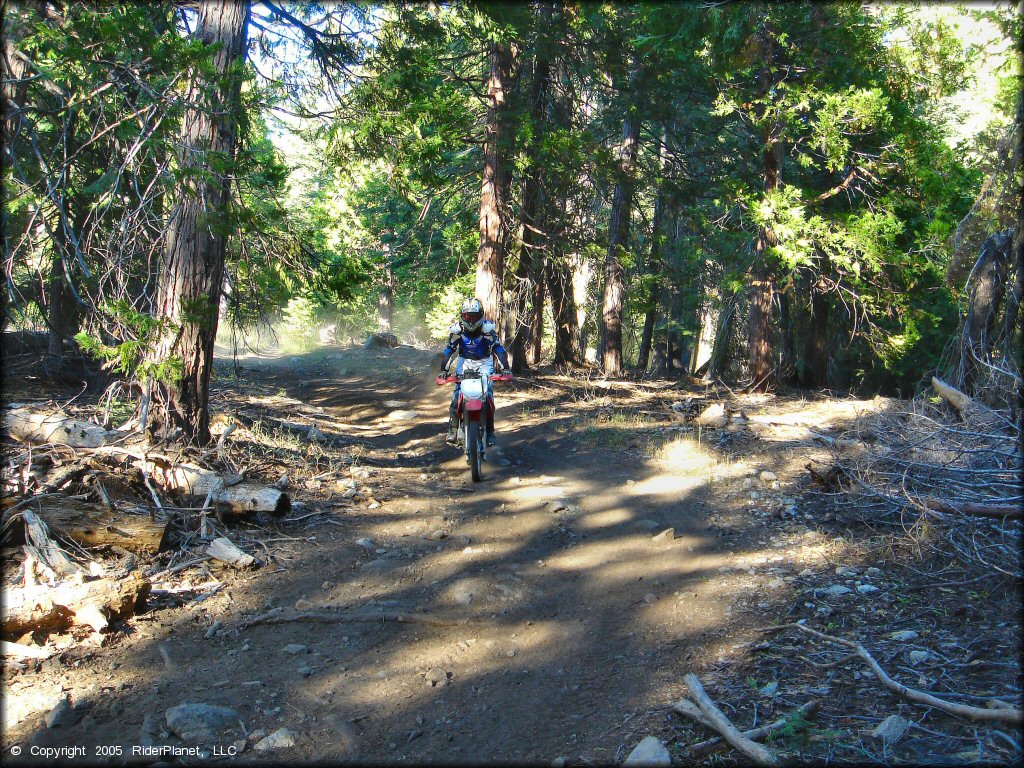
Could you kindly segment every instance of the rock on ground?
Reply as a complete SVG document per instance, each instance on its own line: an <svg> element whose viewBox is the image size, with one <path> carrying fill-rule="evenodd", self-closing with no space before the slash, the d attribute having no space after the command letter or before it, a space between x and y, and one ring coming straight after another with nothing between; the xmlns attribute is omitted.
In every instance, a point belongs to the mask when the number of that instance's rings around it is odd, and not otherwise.
<svg viewBox="0 0 1024 768"><path fill-rule="evenodd" d="M256 743L254 747L255 751L266 751L270 750L290 747L294 746L297 736L295 732L287 728L281 728L263 739Z"/></svg>
<svg viewBox="0 0 1024 768"><path fill-rule="evenodd" d="M643 739L632 751L622 765L671 765L671 755L663 744L655 736L648 736Z"/></svg>
<svg viewBox="0 0 1024 768"><path fill-rule="evenodd" d="M884 719L872 732L871 736L877 739L881 739L886 746L895 743L903 736L910 726L909 722L903 718L897 715L891 715Z"/></svg>
<svg viewBox="0 0 1024 768"><path fill-rule="evenodd" d="M168 710L165 715L168 730L186 741L195 741L216 738L220 731L238 722L239 714L231 708L201 703L185 702Z"/></svg>

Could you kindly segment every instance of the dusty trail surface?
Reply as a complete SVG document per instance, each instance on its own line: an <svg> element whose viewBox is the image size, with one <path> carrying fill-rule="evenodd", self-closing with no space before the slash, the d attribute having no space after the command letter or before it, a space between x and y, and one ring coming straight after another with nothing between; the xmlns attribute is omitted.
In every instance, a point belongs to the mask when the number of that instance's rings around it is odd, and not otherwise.
<svg viewBox="0 0 1024 768"><path fill-rule="evenodd" d="M685 691L681 677L694 670L744 725L759 702L764 721L787 711L833 677L811 670L797 696L756 695L742 673L744 650L763 640L751 627L823 614L797 594L836 581L835 564L849 562L855 575L875 562L853 562L831 513L816 513L802 498L806 462L825 450L779 433L758 441L741 432L699 433L684 426L671 407L694 395L670 383L615 383L610 386L548 374L513 382L497 392L499 445L489 456L483 483L472 484L464 459L442 441L449 393L434 386L432 353L408 348L386 351L349 350L269 359L243 358L237 379L223 360L214 409L225 414L250 409L287 422L312 423L344 444L330 447L258 426L246 433L272 445L246 472L272 480L287 473L296 506L284 520L232 528L229 534L266 564L248 573L205 566L180 573L177 589L192 598L214 581L224 586L206 600L148 611L105 647L80 650L78 661L46 662L42 672L6 680L9 694L20 695L6 744L83 745L90 756L102 745L178 744L159 724L169 708L188 701L235 708L245 728L231 743L243 759L402 762L608 763L622 759L643 736L707 735L667 709ZM884 402L802 403L796 409L823 430L842 429L859 413ZM274 608L380 616L370 622L249 624L249 619ZM39 728L39 719L63 690L81 710L64 729ZM294 745L256 752L252 745L282 727L294 733ZM853 592L844 616L863 614L870 599ZM870 696L882 708L899 703L876 689Z"/></svg>

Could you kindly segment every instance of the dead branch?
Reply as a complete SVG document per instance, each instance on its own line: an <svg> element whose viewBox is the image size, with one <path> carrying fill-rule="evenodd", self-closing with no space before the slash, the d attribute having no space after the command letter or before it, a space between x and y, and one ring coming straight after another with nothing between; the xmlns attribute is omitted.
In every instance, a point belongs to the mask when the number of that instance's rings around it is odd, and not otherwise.
<svg viewBox="0 0 1024 768"><path fill-rule="evenodd" d="M816 700L812 700L799 707L791 713L763 726L741 732L744 737L752 741L759 741L770 736L775 732L783 728L789 723L798 719L806 719L813 716L817 710L820 703ZM684 759L695 759L711 753L725 746L727 743L720 735L689 746L683 752ZM692 718L703 724L707 725L699 708L687 699L683 699L673 705L674 711Z"/></svg>
<svg viewBox="0 0 1024 768"><path fill-rule="evenodd" d="M20 513L25 524L27 545L37 559L59 575L68 576L81 575L87 573L86 569L70 559L50 536L48 527L34 511L25 508Z"/></svg>
<svg viewBox="0 0 1024 768"><path fill-rule="evenodd" d="M1018 504L1005 504L981 502L960 502L955 504L936 498L920 498L915 501L927 509L950 514L958 514L1003 519L1021 519L1024 515L1024 511Z"/></svg>
<svg viewBox="0 0 1024 768"><path fill-rule="evenodd" d="M1011 707L1003 707L988 709L959 704L947 701L925 692L910 688L892 679L881 667L861 643L825 634L801 624L790 623L772 627L757 628L763 632L772 632L790 628L795 628L814 637L843 645L852 649L868 666L879 681L889 689L912 701L939 709L947 713L977 721L1000 721L1021 724L1024 720L1024 711Z"/></svg>
<svg viewBox="0 0 1024 768"><path fill-rule="evenodd" d="M759 765L766 766L779 766L781 762L779 755L774 751L749 739L732 724L707 695L698 677L694 673L689 673L683 678L686 684L707 725L717 731L731 745Z"/></svg>
<svg viewBox="0 0 1024 768"><path fill-rule="evenodd" d="M242 550L227 538L219 537L211 542L207 550L207 554L214 559L237 568L246 568L256 563L255 558Z"/></svg>

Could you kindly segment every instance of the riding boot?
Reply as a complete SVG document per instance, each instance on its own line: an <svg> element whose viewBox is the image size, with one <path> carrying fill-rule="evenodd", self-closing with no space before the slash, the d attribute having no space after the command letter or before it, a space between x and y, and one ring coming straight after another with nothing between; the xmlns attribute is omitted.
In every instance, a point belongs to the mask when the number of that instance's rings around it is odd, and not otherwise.
<svg viewBox="0 0 1024 768"><path fill-rule="evenodd" d="M449 411L449 422L448 431L446 437L446 442L450 444L457 444L457 438L458 418L456 409L453 405Z"/></svg>
<svg viewBox="0 0 1024 768"><path fill-rule="evenodd" d="M491 446L495 445L494 411L493 404L492 404L487 413L486 420L486 445Z"/></svg>

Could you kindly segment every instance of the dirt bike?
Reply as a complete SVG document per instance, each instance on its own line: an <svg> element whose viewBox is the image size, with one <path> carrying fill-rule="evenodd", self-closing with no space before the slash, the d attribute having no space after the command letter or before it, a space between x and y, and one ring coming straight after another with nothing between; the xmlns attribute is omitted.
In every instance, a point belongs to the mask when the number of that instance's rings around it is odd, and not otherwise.
<svg viewBox="0 0 1024 768"><path fill-rule="evenodd" d="M457 412L459 423L457 445L464 450L473 481L478 483L482 478L482 465L486 458L485 426L489 409L493 409L493 400L487 397L488 383L496 381L508 381L513 377L509 372L490 376L485 370L477 370L460 375L437 376L436 381L437 386L461 382L460 392L457 404Z"/></svg>

